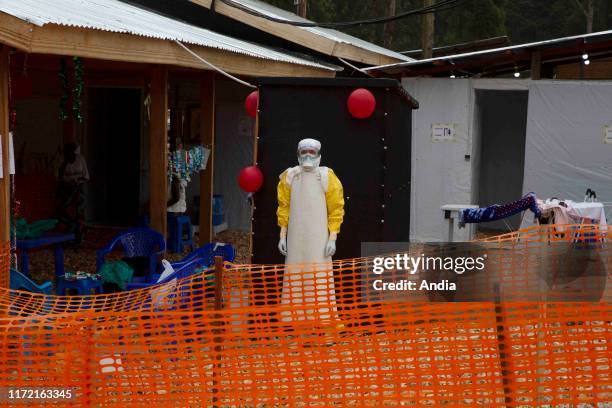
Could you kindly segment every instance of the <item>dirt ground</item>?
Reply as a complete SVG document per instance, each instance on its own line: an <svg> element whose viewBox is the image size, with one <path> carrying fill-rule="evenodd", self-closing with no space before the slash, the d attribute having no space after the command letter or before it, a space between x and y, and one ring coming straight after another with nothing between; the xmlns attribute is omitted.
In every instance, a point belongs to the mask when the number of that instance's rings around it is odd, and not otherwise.
<svg viewBox="0 0 612 408"><path fill-rule="evenodd" d="M65 271L83 271L93 273L96 269L96 251L106 245L112 238L121 233L122 229L110 228L95 228L88 229L85 239L80 245L65 245ZM47 281L53 281L54 275L54 259L51 247L29 252L29 266L30 274L35 282L40 283ZM249 236L248 232L232 231L224 231L214 237L214 241L229 243L234 246L236 253L235 263L248 263L250 259ZM180 259L190 252L187 248L184 254L166 253L165 258L172 262ZM110 255L108 259L121 258L120 253ZM194 245L198 248L198 234L194 238ZM16 269L20 269L18 264Z"/></svg>
<svg viewBox="0 0 612 408"><path fill-rule="evenodd" d="M79 245L66 245L65 250L65 271L77 271L96 272L96 251L106 245L112 238L121 233L122 229L112 228L93 227L88 230L84 241ZM40 283L47 281L53 281L54 275L54 259L52 250L48 248L30 252L30 274L35 282ZM236 253L235 262L245 264L250 263L250 252L249 233L245 232L228 230L220 233L214 237L214 241L230 243L234 246ZM481 239L500 234L502 231L479 229L473 239ZM165 258L172 262L180 259L190 252L187 248L184 254L167 253ZM194 237L194 245L198 248L198 236L197 233ZM109 259L120 258L120 253L110 255Z"/></svg>

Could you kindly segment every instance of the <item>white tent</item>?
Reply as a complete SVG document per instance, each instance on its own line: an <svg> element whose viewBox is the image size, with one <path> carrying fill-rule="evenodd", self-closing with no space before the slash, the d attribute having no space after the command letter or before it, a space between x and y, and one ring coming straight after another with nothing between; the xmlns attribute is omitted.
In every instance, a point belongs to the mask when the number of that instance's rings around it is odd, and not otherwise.
<svg viewBox="0 0 612 408"><path fill-rule="evenodd" d="M497 79L405 78L403 82L404 88L420 102L420 108L413 112L412 161L411 239L417 241L442 240L446 231L441 206L445 204L475 204L481 206L517 200L522 194L533 191L540 197L554 197L582 201L586 188L595 190L600 201L612 202L612 82ZM518 227L518 217L511 222L513 227ZM503 224L488 225L503 228Z"/></svg>

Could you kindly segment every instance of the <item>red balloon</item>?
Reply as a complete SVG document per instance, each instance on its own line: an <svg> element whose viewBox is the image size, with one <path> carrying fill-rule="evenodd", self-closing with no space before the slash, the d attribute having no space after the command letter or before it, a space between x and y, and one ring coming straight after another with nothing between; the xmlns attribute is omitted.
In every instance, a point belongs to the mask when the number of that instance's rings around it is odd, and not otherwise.
<svg viewBox="0 0 612 408"><path fill-rule="evenodd" d="M238 180L240 188L247 193L251 193L255 192L259 190L263 183L263 175L257 166L250 166L242 169L239 175Z"/></svg>
<svg viewBox="0 0 612 408"><path fill-rule="evenodd" d="M255 118L257 114L258 99L259 95L258 96L258 91L253 91L246 97L244 105L245 105L245 109L247 113L250 117Z"/></svg>
<svg viewBox="0 0 612 408"><path fill-rule="evenodd" d="M369 90L362 88L360 88L353 91L349 96L347 102L348 109L351 115L356 118L360 119L364 119L370 117L374 111L376 106L376 100L373 94Z"/></svg>

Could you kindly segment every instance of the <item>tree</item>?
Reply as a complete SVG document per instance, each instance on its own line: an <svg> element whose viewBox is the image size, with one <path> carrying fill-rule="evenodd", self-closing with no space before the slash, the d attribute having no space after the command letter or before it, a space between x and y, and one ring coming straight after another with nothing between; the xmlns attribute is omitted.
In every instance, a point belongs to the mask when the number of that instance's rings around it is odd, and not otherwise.
<svg viewBox="0 0 612 408"><path fill-rule="evenodd" d="M384 35L383 39L384 43L383 45L388 48L392 47L393 38L394 22L387 22L384 27ZM388 5L386 15L388 16L392 16L396 14L396 0L388 0Z"/></svg>
<svg viewBox="0 0 612 408"><path fill-rule="evenodd" d="M592 33L593 31L594 8L594 4L593 0L575 0L575 2L586 18L586 33Z"/></svg>
<svg viewBox="0 0 612 408"><path fill-rule="evenodd" d="M504 5L506 1L482 0L473 0L462 4L460 6L437 14L435 44L438 46L451 45L504 35L506 34Z"/></svg>
<svg viewBox="0 0 612 408"><path fill-rule="evenodd" d="M432 53L434 41L435 29L435 13L428 13L423 15L422 14L421 22L422 26L421 35L421 59L427 59L432 57ZM433 6L434 0L423 0L423 7Z"/></svg>
<svg viewBox="0 0 612 408"><path fill-rule="evenodd" d="M453 8L435 14L435 24L434 47L473 41L503 35L508 35L512 43L516 44L580 34L585 32L585 16L587 23L587 30L596 31L612 28L612 0L468 0ZM325 22L351 21L389 15L394 6L394 14L422 7L424 0L308 0L308 18L314 21ZM366 25L341 29L346 33L397 51L413 50L421 48L421 25L419 16L412 16L395 21L391 24ZM295 12L294 0L265 0L271 4Z"/></svg>

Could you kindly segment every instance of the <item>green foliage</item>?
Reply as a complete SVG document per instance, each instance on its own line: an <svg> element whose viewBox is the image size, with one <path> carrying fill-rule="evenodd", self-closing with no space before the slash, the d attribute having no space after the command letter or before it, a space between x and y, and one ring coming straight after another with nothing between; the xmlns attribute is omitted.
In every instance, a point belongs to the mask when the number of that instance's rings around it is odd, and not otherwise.
<svg viewBox="0 0 612 408"><path fill-rule="evenodd" d="M504 35L508 35L512 43L516 44L585 33L586 27L586 18L578 3L587 0L469 0L452 9L436 13L435 28L435 46L449 45ZM388 0L308 0L308 18L314 21L329 22L350 21L382 16L386 14ZM394 34L390 49L401 51L420 48L420 33L421 19L417 15L393 22ZM594 32L612 28L612 0L594 0ZM344 32L374 43L384 45L384 24L376 24L343 29ZM422 7L422 0L396 0L396 13ZM295 12L294 0L265 0L266 2L290 11Z"/></svg>
<svg viewBox="0 0 612 408"><path fill-rule="evenodd" d="M505 12L503 6L506 1L484 0L471 0L453 9L441 12L436 15L435 40L435 46L442 46L455 44L499 36L506 35L505 18Z"/></svg>

